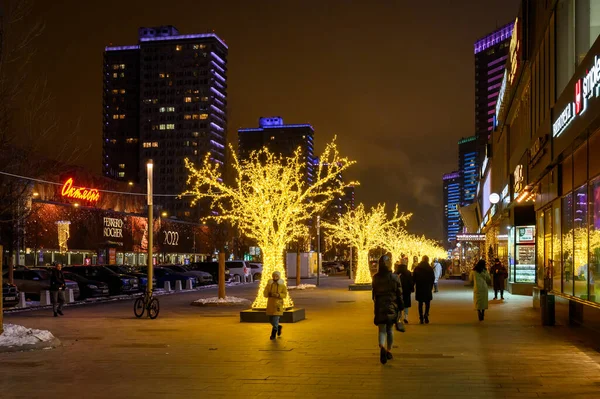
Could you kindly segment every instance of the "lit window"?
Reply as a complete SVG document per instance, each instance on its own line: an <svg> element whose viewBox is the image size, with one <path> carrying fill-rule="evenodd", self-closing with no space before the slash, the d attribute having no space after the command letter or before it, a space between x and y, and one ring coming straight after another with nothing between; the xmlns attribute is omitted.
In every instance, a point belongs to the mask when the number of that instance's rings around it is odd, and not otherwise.
<svg viewBox="0 0 600 399"><path fill-rule="evenodd" d="M203 120L204 120L208 118L208 114L200 114L200 119Z"/></svg>
<svg viewBox="0 0 600 399"><path fill-rule="evenodd" d="M117 142L117 140L116 139L112 139L109 141L113 144L116 144Z"/></svg>
<svg viewBox="0 0 600 399"><path fill-rule="evenodd" d="M165 74L163 73L159 73L159 78L165 78Z"/></svg>
<svg viewBox="0 0 600 399"><path fill-rule="evenodd" d="M167 107L167 112L175 112L175 107Z"/></svg>
<svg viewBox="0 0 600 399"><path fill-rule="evenodd" d="M166 126L167 130L173 130L175 129L175 125L173 124L167 124Z"/></svg>
<svg viewBox="0 0 600 399"><path fill-rule="evenodd" d="M144 142L143 144L143 148L150 148L152 145L152 143L148 142Z"/></svg>
<svg viewBox="0 0 600 399"><path fill-rule="evenodd" d="M198 137L199 136L199 132L193 132L192 135L194 137Z"/></svg>
<svg viewBox="0 0 600 399"><path fill-rule="evenodd" d="M119 117L119 119L125 119L125 114L120 114Z"/></svg>
<svg viewBox="0 0 600 399"><path fill-rule="evenodd" d="M121 89L120 92L120 94L125 94L126 92L126 90L125 89Z"/></svg>
<svg viewBox="0 0 600 399"><path fill-rule="evenodd" d="M161 113L166 111L166 108L164 107L160 107L159 112L161 112Z"/></svg>
<svg viewBox="0 0 600 399"><path fill-rule="evenodd" d="M191 97L185 97L184 100L184 102L189 103L193 102L192 101Z"/></svg>
<svg viewBox="0 0 600 399"><path fill-rule="evenodd" d="M127 138L126 141L126 143L130 143L129 144L133 143L137 143L138 139L136 138Z"/></svg>
<svg viewBox="0 0 600 399"><path fill-rule="evenodd" d="M181 51L182 50L182 46L180 45L176 45L176 51Z"/></svg>
<svg viewBox="0 0 600 399"><path fill-rule="evenodd" d="M118 64L114 64L112 65L113 69L113 70L117 70L119 69L119 65Z"/></svg>
<svg viewBox="0 0 600 399"><path fill-rule="evenodd" d="M199 115L197 114L193 114L192 117L192 119L196 120L199 119Z"/></svg>
<svg viewBox="0 0 600 399"><path fill-rule="evenodd" d="M124 77L125 75L122 71L120 74L120 77Z"/></svg>
<svg viewBox="0 0 600 399"><path fill-rule="evenodd" d="M152 147L154 148L158 148L159 144L158 146L158 142L152 142Z"/></svg>
<svg viewBox="0 0 600 399"><path fill-rule="evenodd" d="M195 50L202 49L206 48L206 45L202 44L199 45L197 44L195 45L193 45L193 49Z"/></svg>
<svg viewBox="0 0 600 399"><path fill-rule="evenodd" d="M117 73L113 73L113 78L118 78L118 74Z"/></svg>
<svg viewBox="0 0 600 399"><path fill-rule="evenodd" d="M208 97L204 96L206 97L201 97L201 101L205 102L208 101Z"/></svg>
<svg viewBox="0 0 600 399"><path fill-rule="evenodd" d="M119 171L118 176L122 178L125 177L125 172L120 172Z"/></svg>
<svg viewBox="0 0 600 399"><path fill-rule="evenodd" d="M120 67L120 69L124 69L123 70L126 68L125 64L121 64Z"/></svg>
<svg viewBox="0 0 600 399"><path fill-rule="evenodd" d="M113 119L119 119L119 115L118 114L114 114L113 117Z"/></svg>
<svg viewBox="0 0 600 399"><path fill-rule="evenodd" d="M160 124L159 128L160 130L164 130L166 129L166 125L164 124Z"/></svg>
<svg viewBox="0 0 600 399"><path fill-rule="evenodd" d="M270 139L273 140L276 138L273 136L272 135Z"/></svg>
<svg viewBox="0 0 600 399"><path fill-rule="evenodd" d="M126 168L125 167L125 164L119 164L119 168L122 169Z"/></svg>
<svg viewBox="0 0 600 399"><path fill-rule="evenodd" d="M194 150L194 155L198 155L198 150Z"/></svg>
<svg viewBox="0 0 600 399"><path fill-rule="evenodd" d="M112 90L112 94L118 94L118 90L117 89L113 89L115 90Z"/></svg>
<svg viewBox="0 0 600 399"><path fill-rule="evenodd" d="M152 104L157 104L158 103L158 99L152 99Z"/></svg>
<svg viewBox="0 0 600 399"><path fill-rule="evenodd" d="M184 117L185 120L189 120L192 119L192 116L189 114L185 114ZM196 116L197 116L197 114L193 115ZM198 118L193 118L195 119L196 119Z"/></svg>

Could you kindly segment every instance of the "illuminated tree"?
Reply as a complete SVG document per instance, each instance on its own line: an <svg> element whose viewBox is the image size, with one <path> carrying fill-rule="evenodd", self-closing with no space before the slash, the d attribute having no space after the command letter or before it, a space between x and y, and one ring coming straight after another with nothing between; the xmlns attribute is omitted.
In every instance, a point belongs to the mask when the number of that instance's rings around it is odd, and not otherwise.
<svg viewBox="0 0 600 399"><path fill-rule="evenodd" d="M210 198L218 215L210 217L218 222L228 221L237 226L242 234L256 241L263 255L263 277L260 282L258 294L252 306L255 309L265 309L267 301L262 294L269 278L274 271L281 271L283 280L287 283L283 257L287 244L306 234L306 224L313 216L322 212L335 195L341 195L346 187L357 182L343 183L337 176L356 162L341 158L334 142L326 146L312 180L309 184L305 178L306 160L299 148L292 157L286 158L273 154L266 148L251 153L247 160L241 160L233 154L232 164L235 174L233 185L223 181L219 164L212 161L209 153L205 158L202 167L198 169L187 159L186 166L190 172L188 179L189 190L182 195L193 195L193 204L204 198ZM288 296L283 303L287 309L293 306L292 300Z"/></svg>
<svg viewBox="0 0 600 399"><path fill-rule="evenodd" d="M382 237L381 246L383 247L392 254L392 262L401 261L402 257L402 254L409 254L409 244L411 238L404 227L404 221L397 223L395 223L388 226L384 231ZM409 218L412 215L408 215Z"/></svg>
<svg viewBox="0 0 600 399"><path fill-rule="evenodd" d="M363 204L359 204L354 210L351 210L341 216L337 223L323 222L323 226L331 231L334 238L337 242L346 243L356 248L358 257L357 268L355 279L355 284L370 284L372 280L369 265L369 251L378 247L382 246L386 229L390 226L400 224L405 224L411 215L398 214L397 205L390 219L385 212L385 204L380 204L373 208L367 213Z"/></svg>

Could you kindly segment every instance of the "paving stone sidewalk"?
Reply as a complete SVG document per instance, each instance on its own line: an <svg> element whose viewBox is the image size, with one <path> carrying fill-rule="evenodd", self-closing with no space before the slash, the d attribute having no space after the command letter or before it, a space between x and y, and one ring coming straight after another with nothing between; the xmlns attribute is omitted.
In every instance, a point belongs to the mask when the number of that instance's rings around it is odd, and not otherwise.
<svg viewBox="0 0 600 399"><path fill-rule="evenodd" d="M600 398L600 353L574 340L566 339L572 335L566 326L541 327L538 314L531 307L531 298L506 295L506 302L492 301L485 322L480 323L472 306L472 292L459 281L442 281L432 304L431 325L419 325L416 307L412 308L406 334L396 333L395 359L384 366L378 362L377 329L372 322L372 303L369 292L347 291L348 279L338 278L323 279L321 289L292 292L295 302L306 309L307 321L284 326L283 337L275 341L269 341L270 326L259 324L240 324L238 307L206 308L190 306L192 300L216 295L212 291L180 294L161 298L161 314L157 320L136 320L132 314L132 302L119 302L71 309L63 318L54 319L49 311L7 315L7 322L51 330L64 344L58 349L34 352L0 354L0 398L219 398L284 398L288 397L383 398L395 397L414 398ZM242 286L228 289L228 294L252 299L257 286Z"/></svg>

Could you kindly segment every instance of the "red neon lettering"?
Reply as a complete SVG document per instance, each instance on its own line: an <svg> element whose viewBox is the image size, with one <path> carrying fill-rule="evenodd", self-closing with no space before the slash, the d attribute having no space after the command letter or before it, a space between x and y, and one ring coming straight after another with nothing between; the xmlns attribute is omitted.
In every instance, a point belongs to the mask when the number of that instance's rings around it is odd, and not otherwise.
<svg viewBox="0 0 600 399"><path fill-rule="evenodd" d="M100 199L100 195L97 189L90 189L83 187L73 187L73 178L69 178L64 184L61 192L62 196L69 198L74 199L91 202L96 202Z"/></svg>
<svg viewBox="0 0 600 399"><path fill-rule="evenodd" d="M578 80L575 86L575 115L579 115L582 109L582 83L581 79L579 80Z"/></svg>

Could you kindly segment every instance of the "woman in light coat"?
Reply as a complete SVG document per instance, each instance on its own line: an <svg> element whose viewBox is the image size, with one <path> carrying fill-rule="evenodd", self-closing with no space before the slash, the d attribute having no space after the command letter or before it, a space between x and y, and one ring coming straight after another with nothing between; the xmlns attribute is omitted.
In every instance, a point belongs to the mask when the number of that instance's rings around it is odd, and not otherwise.
<svg viewBox="0 0 600 399"><path fill-rule="evenodd" d="M281 272L275 271L272 275L272 279L268 281L263 293L264 297L268 298L267 304L266 313L272 326L272 329L270 339L274 340L276 336L281 336L282 331L282 327L279 323L280 318L284 312L284 298L286 298L288 294L287 287L281 277Z"/></svg>
<svg viewBox="0 0 600 399"><path fill-rule="evenodd" d="M474 288L474 304L477 311L479 320L483 322L485 314L485 310L488 309L488 302L489 290L488 286L491 282L491 277L487 270L485 261L481 259L470 273L469 282L473 284Z"/></svg>

